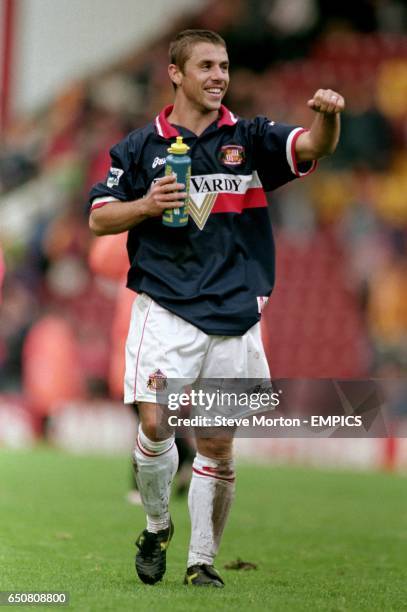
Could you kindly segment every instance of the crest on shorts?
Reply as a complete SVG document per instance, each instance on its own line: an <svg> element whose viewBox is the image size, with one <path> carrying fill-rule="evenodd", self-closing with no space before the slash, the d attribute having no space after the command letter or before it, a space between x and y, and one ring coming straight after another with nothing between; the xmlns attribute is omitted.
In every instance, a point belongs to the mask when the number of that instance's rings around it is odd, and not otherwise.
<svg viewBox="0 0 407 612"><path fill-rule="evenodd" d="M160 369L156 369L153 373L149 375L149 380L148 378L147 386L150 390L157 391L164 391L167 387L168 383L167 382L167 377Z"/></svg>
<svg viewBox="0 0 407 612"><path fill-rule="evenodd" d="M219 159L222 164L229 166L234 166L242 164L245 158L245 150L243 146L239 145L225 145L221 147L220 152Z"/></svg>

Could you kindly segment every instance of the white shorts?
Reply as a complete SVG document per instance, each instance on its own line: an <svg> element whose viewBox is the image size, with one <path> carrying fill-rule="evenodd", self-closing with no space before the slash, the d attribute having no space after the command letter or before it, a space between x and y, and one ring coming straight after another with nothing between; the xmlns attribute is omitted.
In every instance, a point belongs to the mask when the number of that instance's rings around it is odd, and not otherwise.
<svg viewBox="0 0 407 612"><path fill-rule="evenodd" d="M261 339L260 323L256 324L241 336L225 336L207 335L193 325L162 307L145 294L139 294L135 299L132 309L129 331L126 346L125 403L144 402L156 403L156 392L162 382L171 379L181 379L191 385L200 379L217 379L221 378L244 379L270 379L270 372Z"/></svg>

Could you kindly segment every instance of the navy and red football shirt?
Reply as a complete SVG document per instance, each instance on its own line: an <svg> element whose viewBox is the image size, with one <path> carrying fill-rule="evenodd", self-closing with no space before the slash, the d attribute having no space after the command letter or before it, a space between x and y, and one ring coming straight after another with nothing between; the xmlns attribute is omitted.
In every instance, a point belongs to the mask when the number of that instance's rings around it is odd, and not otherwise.
<svg viewBox="0 0 407 612"><path fill-rule="evenodd" d="M219 119L198 136L184 127L171 124L166 120L172 109L169 105L151 123L133 132L111 149L111 167L106 182L95 184L90 193L89 210L94 209L114 200L131 201L144 197L154 180L163 176L168 147L178 135L182 135L192 160L189 206L190 219L186 227L172 228L163 225L160 217L149 218L128 231L127 247L130 264L127 286L140 293L144 292L163 307L183 318L208 334L229 336L242 335L260 319L261 308L274 287L274 244L265 193L314 170L315 162L297 165L295 157L295 143L304 128L274 123L263 116L248 121L235 117L225 106L221 107Z"/></svg>

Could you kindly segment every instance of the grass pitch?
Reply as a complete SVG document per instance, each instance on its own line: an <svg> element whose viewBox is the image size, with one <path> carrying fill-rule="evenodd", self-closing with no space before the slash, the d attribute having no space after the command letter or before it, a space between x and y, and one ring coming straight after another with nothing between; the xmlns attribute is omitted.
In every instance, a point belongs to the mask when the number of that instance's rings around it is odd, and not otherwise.
<svg viewBox="0 0 407 612"><path fill-rule="evenodd" d="M167 608L172 611L230 611L247 609L251 611L396 611L407 610L407 482L405 477L388 474L319 471L281 467L238 466L237 495L216 565L226 581L225 590L190 589L182 585L189 535L189 524L186 499L173 499L171 509L175 525L175 535L168 552L167 573L162 582L152 587L140 583L134 573L134 540L145 524L141 508L130 506L125 500L130 474L128 458L80 457L45 448L27 452L0 450L0 591L69 591L70 597L69 610L159 612ZM223 565L238 558L258 564L257 570L246 571L224 570Z"/></svg>

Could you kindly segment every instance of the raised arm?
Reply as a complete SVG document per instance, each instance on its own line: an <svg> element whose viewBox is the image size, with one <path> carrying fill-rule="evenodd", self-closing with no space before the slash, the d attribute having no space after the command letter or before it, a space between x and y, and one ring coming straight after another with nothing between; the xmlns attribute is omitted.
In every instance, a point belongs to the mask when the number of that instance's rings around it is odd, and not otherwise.
<svg viewBox="0 0 407 612"><path fill-rule="evenodd" d="M185 192L180 191L185 186L177 182L174 175L164 177L157 181L152 187L146 196L137 200L126 202L116 200L107 202L99 206L95 205L95 208L91 209L89 221L89 226L92 232L99 236L109 234L117 234L128 230L150 217L160 216L165 209L179 207L187 196Z"/></svg>
<svg viewBox="0 0 407 612"><path fill-rule="evenodd" d="M316 115L309 131L304 132L298 137L295 147L297 162L314 160L330 154L335 151L339 139L340 131L340 113L344 110L345 106L344 98L338 93L329 89L325 90L319 89L307 103L309 108L315 111Z"/></svg>

